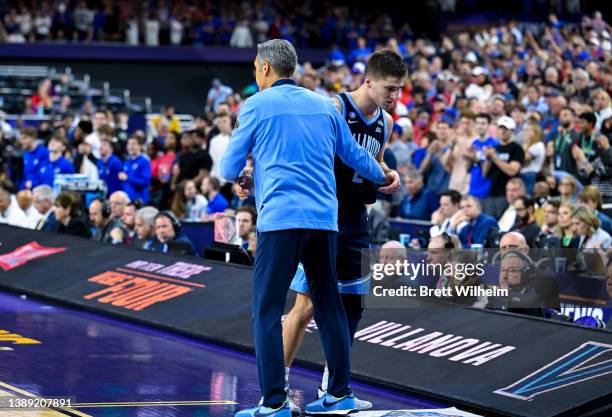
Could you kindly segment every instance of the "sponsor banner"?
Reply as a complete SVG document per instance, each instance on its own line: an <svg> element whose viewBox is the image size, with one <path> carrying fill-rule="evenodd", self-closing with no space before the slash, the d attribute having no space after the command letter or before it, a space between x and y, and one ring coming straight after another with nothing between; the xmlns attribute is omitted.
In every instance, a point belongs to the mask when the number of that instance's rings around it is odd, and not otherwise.
<svg viewBox="0 0 612 417"><path fill-rule="evenodd" d="M353 345L353 374L360 379L451 403L463 409L489 416L499 415L544 417L578 415L612 404L612 333L508 313L466 308L452 308L434 301L414 300L420 308L367 308ZM11 268L0 268L0 287L37 295L144 322L247 351L253 351L251 325L251 296L252 274L249 268L227 265L195 258L181 257L110 246L74 237L36 232L0 225L0 255ZM313 322L309 327L297 360L306 365L322 367L324 361L317 328ZM287 303L287 310L294 304L291 295Z"/></svg>

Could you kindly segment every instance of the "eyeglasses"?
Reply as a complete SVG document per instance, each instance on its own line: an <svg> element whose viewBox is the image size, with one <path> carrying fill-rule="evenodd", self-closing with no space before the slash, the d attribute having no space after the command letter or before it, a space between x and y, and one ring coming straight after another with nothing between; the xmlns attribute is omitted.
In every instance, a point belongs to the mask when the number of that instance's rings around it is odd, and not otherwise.
<svg viewBox="0 0 612 417"><path fill-rule="evenodd" d="M513 275L520 274L523 270L525 268L511 267L509 268L504 268L500 269L500 275L507 275L511 274Z"/></svg>

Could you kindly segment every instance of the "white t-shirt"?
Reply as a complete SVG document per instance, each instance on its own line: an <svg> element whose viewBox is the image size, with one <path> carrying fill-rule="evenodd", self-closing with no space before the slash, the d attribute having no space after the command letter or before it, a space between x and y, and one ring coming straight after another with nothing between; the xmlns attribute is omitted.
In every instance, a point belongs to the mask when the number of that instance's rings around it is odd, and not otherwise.
<svg viewBox="0 0 612 417"><path fill-rule="evenodd" d="M159 46L159 36L160 26L159 21L155 20L147 20L145 23L145 44L148 46Z"/></svg>
<svg viewBox="0 0 612 417"><path fill-rule="evenodd" d="M89 144L92 148L92 154L98 159L100 159L100 150L101 142L98 134L94 131L85 138L85 142Z"/></svg>
<svg viewBox="0 0 612 417"><path fill-rule="evenodd" d="M179 45L182 43L183 33L183 26L181 22L176 19L172 19L170 22L170 41L172 45Z"/></svg>
<svg viewBox="0 0 612 417"><path fill-rule="evenodd" d="M545 144L541 141L530 146L527 151L533 158L521 171L523 173L537 173L541 171L544 163L545 157Z"/></svg>
<svg viewBox="0 0 612 417"><path fill-rule="evenodd" d="M228 146L230 139L229 135L218 134L211 139L209 147L209 153L213 162L211 172L211 176L217 177L220 181L222 185L227 181L221 177L220 170L220 163L223 155Z"/></svg>

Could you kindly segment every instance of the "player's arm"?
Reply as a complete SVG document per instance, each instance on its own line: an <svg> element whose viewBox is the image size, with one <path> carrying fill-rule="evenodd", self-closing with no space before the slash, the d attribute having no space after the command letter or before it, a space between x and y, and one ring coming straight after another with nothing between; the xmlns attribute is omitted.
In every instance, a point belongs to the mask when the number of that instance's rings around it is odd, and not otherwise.
<svg viewBox="0 0 612 417"><path fill-rule="evenodd" d="M393 128L393 119L389 114L385 113L386 114L387 132L387 136L384 145L379 152L376 157L376 159L379 163L385 175L388 185L379 188L379 191L386 194L390 194L396 192L400 187L400 177L397 171L390 169L384 161L384 153L386 149L388 143L391 137Z"/></svg>

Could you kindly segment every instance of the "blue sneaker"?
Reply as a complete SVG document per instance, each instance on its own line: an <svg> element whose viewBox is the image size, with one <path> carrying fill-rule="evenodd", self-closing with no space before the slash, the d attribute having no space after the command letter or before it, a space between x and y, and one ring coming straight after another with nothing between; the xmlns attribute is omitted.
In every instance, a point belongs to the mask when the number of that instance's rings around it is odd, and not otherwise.
<svg viewBox="0 0 612 417"><path fill-rule="evenodd" d="M283 405L275 409L267 407L261 405L253 408L240 411L236 413L234 417L292 417L291 410L287 402L286 401Z"/></svg>
<svg viewBox="0 0 612 417"><path fill-rule="evenodd" d="M337 398L329 394L325 394L323 397L307 405L306 404L305 413L315 415L323 414L346 415L356 410L356 403L353 395L348 395L341 398Z"/></svg>

